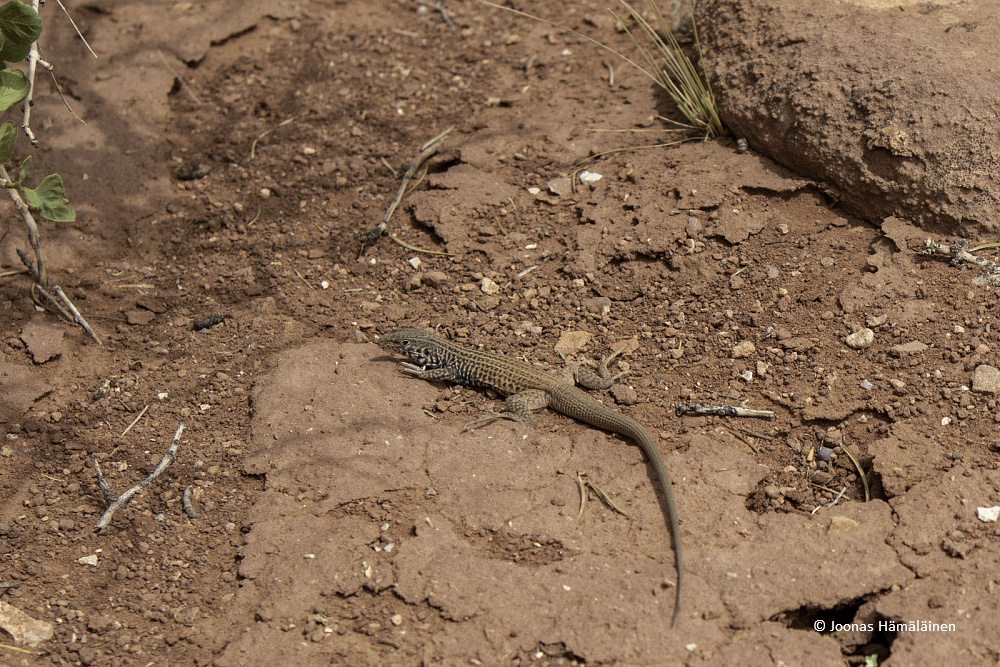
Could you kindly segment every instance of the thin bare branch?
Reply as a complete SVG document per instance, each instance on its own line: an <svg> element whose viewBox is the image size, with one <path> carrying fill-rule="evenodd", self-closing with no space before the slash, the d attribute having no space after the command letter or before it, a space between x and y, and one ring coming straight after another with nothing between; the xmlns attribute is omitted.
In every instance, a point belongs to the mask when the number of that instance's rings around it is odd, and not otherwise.
<svg viewBox="0 0 1000 667"><path fill-rule="evenodd" d="M178 426L170 446L158 465L146 478L116 498L109 482L104 477L100 470L96 455L92 458L98 478L98 484L109 503L108 507L95 527L95 531L99 531L105 528L112 519L114 512L125 507L139 491L148 486L160 476L176 459L176 454L180 438L186 424L182 420Z"/></svg>
<svg viewBox="0 0 1000 667"><path fill-rule="evenodd" d="M66 15L77 34L88 50L96 59L98 57L85 38L75 22L61 1L62 0L56 0L57 3Z"/></svg>

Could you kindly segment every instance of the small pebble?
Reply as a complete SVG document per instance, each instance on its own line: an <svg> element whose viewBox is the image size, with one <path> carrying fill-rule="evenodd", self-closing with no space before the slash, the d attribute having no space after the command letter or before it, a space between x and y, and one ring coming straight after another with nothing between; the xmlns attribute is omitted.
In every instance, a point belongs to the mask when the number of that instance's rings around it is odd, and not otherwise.
<svg viewBox="0 0 1000 667"><path fill-rule="evenodd" d="M873 344L875 337L874 332L868 328L863 328L845 337L844 341L847 346L853 349L864 349L869 347Z"/></svg>
<svg viewBox="0 0 1000 667"><path fill-rule="evenodd" d="M994 506L992 507L981 507L977 508L977 516L980 521L985 522L997 522L1000 517L1000 506Z"/></svg>
<svg viewBox="0 0 1000 667"><path fill-rule="evenodd" d="M489 295L493 295L497 294L500 290L500 286L488 277L484 277L480 282L480 288L483 293Z"/></svg>
<svg viewBox="0 0 1000 667"><path fill-rule="evenodd" d="M1000 394L1000 370L993 366L983 364L976 367L971 376L971 390L977 393Z"/></svg>

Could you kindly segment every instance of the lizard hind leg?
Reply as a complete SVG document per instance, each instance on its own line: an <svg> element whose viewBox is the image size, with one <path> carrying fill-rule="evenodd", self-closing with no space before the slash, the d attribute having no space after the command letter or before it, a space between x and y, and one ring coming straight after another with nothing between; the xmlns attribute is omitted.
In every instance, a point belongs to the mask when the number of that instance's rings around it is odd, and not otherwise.
<svg viewBox="0 0 1000 667"><path fill-rule="evenodd" d="M543 390L532 389L519 392L510 396L506 400L506 410L500 413L492 413L484 415L466 424L463 430L467 430L500 418L518 422L532 428L536 427L536 421L532 412L547 407L549 402L549 394Z"/></svg>
<svg viewBox="0 0 1000 667"><path fill-rule="evenodd" d="M608 370L607 364L621 354L628 347L627 342L611 355L602 357L596 372L582 366L576 366L572 368L573 378L575 382L588 389L607 389L619 378L627 374L628 371L623 371L612 376Z"/></svg>

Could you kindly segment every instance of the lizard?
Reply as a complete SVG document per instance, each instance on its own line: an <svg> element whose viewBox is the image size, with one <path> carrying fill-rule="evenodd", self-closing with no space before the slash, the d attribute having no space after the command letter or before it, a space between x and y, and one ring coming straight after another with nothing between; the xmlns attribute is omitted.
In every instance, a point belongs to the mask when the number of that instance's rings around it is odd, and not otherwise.
<svg viewBox="0 0 1000 667"><path fill-rule="evenodd" d="M560 375L542 371L524 361L509 358L497 353L462 346L435 334L412 328L404 328L381 336L377 341L380 346L409 359L400 363L402 371L421 379L432 381L446 381L467 386L492 389L506 397L506 410L498 414L483 415L466 426L498 418L506 418L534 428L536 422L532 411L548 407L560 413L598 428L625 436L636 443L653 466L656 479L666 500L665 518L671 534L677 573L673 627L680 613L683 576L679 523L670 479L653 436L637 421L605 405L576 387L577 383L589 389L607 389L621 374L610 376L606 364L624 351L625 345L609 357L603 357L596 372L581 366L570 366Z"/></svg>

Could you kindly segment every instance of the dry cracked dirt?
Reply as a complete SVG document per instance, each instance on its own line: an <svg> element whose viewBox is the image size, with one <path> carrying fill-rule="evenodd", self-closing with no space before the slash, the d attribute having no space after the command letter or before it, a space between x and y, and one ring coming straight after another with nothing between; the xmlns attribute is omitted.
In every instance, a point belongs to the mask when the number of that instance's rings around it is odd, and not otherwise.
<svg viewBox="0 0 1000 667"><path fill-rule="evenodd" d="M34 307L25 275L0 278L0 584L0 616L18 609L52 634L36 646L0 639L2 665L317 665L338 664L843 665L996 664L1000 651L996 633L998 534L1000 383L995 354L996 289L972 283L983 271L920 252L925 238L947 239L899 215L864 220L813 172L782 168L752 135L747 153L731 138L708 140L665 130L676 116L668 99L640 72L576 35L467 0L448 0L448 16L406 0L146 2L97 0L67 7L100 58L90 56L54 2L44 6L43 50L81 124L66 110L49 79L41 79L32 118L41 140L34 168L62 174L78 219L42 227L51 278L65 288L104 341L100 347L76 327ZM673 480L685 553L685 607L671 628L676 571L650 468L632 443L545 410L535 430L503 420L466 432L465 422L502 407L496 394L409 378L374 340L401 325L424 328L558 372L567 361L589 363L629 343L616 368L629 372L600 397L653 432ZM631 48L601 0L513 4L621 49ZM138 482L158 463L183 419L177 460L99 533L93 528L105 507L92 456L118 493ZM453 126L388 223L391 234L425 254L383 238L361 254L357 237L380 221L421 144ZM774 411L774 420L676 415L676 405L693 401ZM25 234L9 205L0 236L0 269L17 269ZM196 331L193 321L216 314L222 322ZM190 487L196 517L183 512L182 494ZM719 93L736 109L738 90Z"/></svg>

